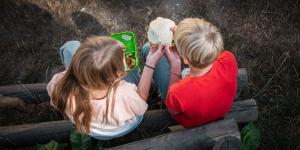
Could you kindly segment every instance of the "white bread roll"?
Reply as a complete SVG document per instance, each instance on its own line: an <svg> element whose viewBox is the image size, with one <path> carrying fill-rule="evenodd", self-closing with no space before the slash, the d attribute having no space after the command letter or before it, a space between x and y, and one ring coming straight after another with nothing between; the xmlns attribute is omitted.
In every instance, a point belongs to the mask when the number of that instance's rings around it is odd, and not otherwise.
<svg viewBox="0 0 300 150"><path fill-rule="evenodd" d="M171 20L166 18L159 17L152 21L151 21L149 26L148 33L148 39L151 44L159 45L161 44L172 45L173 33L170 29L170 28L175 26L175 22Z"/></svg>

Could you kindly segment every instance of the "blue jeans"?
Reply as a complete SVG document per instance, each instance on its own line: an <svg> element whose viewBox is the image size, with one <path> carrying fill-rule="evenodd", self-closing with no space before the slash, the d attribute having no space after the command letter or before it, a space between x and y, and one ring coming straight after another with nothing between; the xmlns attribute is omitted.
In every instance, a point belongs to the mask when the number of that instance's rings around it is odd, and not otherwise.
<svg viewBox="0 0 300 150"><path fill-rule="evenodd" d="M69 68L68 67L71 63L72 58L76 51L79 47L80 46L80 42L78 41L67 41L60 49L60 56L62 63L65 67L65 68ZM124 80L128 81L126 82L135 83L133 84L138 85L140 77L139 70L140 69L138 69L128 72L126 77L124 77Z"/></svg>

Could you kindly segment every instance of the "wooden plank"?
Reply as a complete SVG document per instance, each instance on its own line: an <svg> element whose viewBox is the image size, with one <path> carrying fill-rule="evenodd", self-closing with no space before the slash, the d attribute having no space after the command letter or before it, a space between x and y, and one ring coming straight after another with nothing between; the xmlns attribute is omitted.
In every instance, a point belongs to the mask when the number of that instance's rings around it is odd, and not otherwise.
<svg viewBox="0 0 300 150"><path fill-rule="evenodd" d="M12 85L0 86L0 94L4 96L12 96L18 97L22 99L27 103L33 103L47 101L51 98L48 95L46 87L47 87L47 83L37 83L35 84L26 84ZM238 71L238 92L236 93L240 93L241 90L248 85L247 78L247 73L245 68L240 68ZM50 73L49 78L51 78L54 74L59 72L63 70L63 68L61 67L55 67Z"/></svg>
<svg viewBox="0 0 300 150"><path fill-rule="evenodd" d="M40 143L46 143L50 141L52 139L60 142L64 142L69 140L70 129L72 125L70 121L65 120L61 120L63 121L57 121L47 122L35 124L20 125L12 126L0 127L0 144L1 146L14 147L33 145Z"/></svg>
<svg viewBox="0 0 300 150"><path fill-rule="evenodd" d="M174 125L176 126L171 126L167 128L172 132L175 132L180 131L186 129L181 125Z"/></svg>
<svg viewBox="0 0 300 150"><path fill-rule="evenodd" d="M242 142L241 141L241 140L231 136L227 136L229 137L225 137L218 141L216 143L212 149L213 150L245 150L245 148Z"/></svg>
<svg viewBox="0 0 300 150"><path fill-rule="evenodd" d="M236 98L238 98L241 93L243 89L248 87L248 77L247 72L245 68L240 68L239 70L238 68L238 72L237 85L237 89Z"/></svg>
<svg viewBox="0 0 300 150"><path fill-rule="evenodd" d="M0 86L0 94L4 96L16 97L20 98L25 101L23 102L30 103L36 103L50 100L50 98L47 92L46 86L47 88L47 83L37 83L35 84L26 84L14 85Z"/></svg>
<svg viewBox="0 0 300 150"><path fill-rule="evenodd" d="M233 118L239 123L246 123L251 121L255 121L256 120L258 115L258 111L256 103L257 102L253 99L246 99L248 100L236 101L234 102L230 111L226 116L225 114L225 118Z"/></svg>
<svg viewBox="0 0 300 150"><path fill-rule="evenodd" d="M0 145L13 146L24 146L33 145L39 143L44 143L52 139L58 141L66 141L68 140L71 123L68 121L62 120L64 121L57 121L41 123L36 124L18 125L12 126L0 127ZM233 118L239 123L244 123L257 120L257 108L255 100L250 99L243 101L236 101L233 105L231 111L224 117L227 119ZM169 123L169 121L166 121L167 123L162 122L161 120L167 120L168 114L167 110L156 110L152 111L148 111L144 116L144 121L138 126L151 129L154 128L160 128L167 125L171 126L176 124L174 123Z"/></svg>
<svg viewBox="0 0 300 150"><path fill-rule="evenodd" d="M38 83L34 84L24 84L14 85L0 86L0 93L3 95L11 95L17 93L24 93L39 92L43 92L47 91L46 89L47 83Z"/></svg>
<svg viewBox="0 0 300 150"><path fill-rule="evenodd" d="M241 89L248 86L248 77L247 73L246 68L239 68L238 71L238 88L242 88Z"/></svg>
<svg viewBox="0 0 300 150"><path fill-rule="evenodd" d="M109 150L119 150L123 149L138 150L143 150L148 149L155 150L174 149L172 150L187 149L191 150L206 149L211 149L216 142L220 139L227 136L232 136L236 137L240 140L240 134L235 120L231 118L232 119L228 119L222 120L212 123L199 127L194 128L166 134L150 138L119 146L111 148Z"/></svg>
<svg viewBox="0 0 300 150"><path fill-rule="evenodd" d="M20 98L14 97L0 96L0 109L9 109L14 108L19 109L23 109L27 106L26 105L23 100L19 99Z"/></svg>

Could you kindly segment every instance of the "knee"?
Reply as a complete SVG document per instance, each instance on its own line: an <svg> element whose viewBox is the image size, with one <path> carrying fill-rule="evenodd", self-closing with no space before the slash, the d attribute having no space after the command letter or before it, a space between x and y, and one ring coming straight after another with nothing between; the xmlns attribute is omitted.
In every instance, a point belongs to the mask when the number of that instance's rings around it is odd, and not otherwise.
<svg viewBox="0 0 300 150"><path fill-rule="evenodd" d="M79 47L80 46L80 42L78 41L68 41L61 47L60 48L60 55L62 62L66 67L70 64L72 57L76 51Z"/></svg>
<svg viewBox="0 0 300 150"><path fill-rule="evenodd" d="M71 52L71 53L76 51L79 47L80 46L80 42L78 41L68 41L60 48L60 52L63 53L65 51Z"/></svg>

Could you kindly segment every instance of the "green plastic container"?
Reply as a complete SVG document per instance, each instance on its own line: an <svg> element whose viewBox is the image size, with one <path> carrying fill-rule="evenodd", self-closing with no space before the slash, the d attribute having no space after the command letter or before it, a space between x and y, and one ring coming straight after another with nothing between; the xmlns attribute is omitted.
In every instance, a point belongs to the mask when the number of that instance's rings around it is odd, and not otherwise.
<svg viewBox="0 0 300 150"><path fill-rule="evenodd" d="M130 31L124 31L126 32L122 32L116 33L111 35L111 37L121 42L125 45L126 49L126 50L124 54L124 60L125 70L128 71L134 70L140 67L140 62L138 50L136 46L136 38L134 33Z"/></svg>

